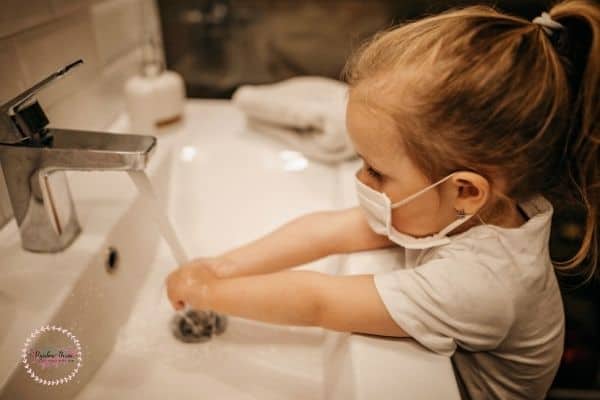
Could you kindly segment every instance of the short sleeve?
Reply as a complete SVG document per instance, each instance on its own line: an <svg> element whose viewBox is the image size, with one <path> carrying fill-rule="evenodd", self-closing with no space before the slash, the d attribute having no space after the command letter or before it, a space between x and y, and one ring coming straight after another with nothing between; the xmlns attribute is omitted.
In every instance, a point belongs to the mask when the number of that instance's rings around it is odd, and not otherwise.
<svg viewBox="0 0 600 400"><path fill-rule="evenodd" d="M511 292L497 275L492 271L474 261L465 261L444 258L430 261L415 268L394 270L374 275L374 284L391 317L405 332L430 350L443 355L451 356L459 345L467 350L474 351L490 350L497 347L506 336L514 319L514 312Z"/></svg>

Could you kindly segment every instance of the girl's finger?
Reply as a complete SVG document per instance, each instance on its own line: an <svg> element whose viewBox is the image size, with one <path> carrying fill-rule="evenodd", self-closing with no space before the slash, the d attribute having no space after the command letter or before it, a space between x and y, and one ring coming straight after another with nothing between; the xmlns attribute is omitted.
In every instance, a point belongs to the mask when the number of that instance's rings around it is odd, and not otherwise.
<svg viewBox="0 0 600 400"><path fill-rule="evenodd" d="M181 297L180 292L177 288L177 283L171 274L167 279L167 296L172 307L176 310L182 308L183 300Z"/></svg>
<svg viewBox="0 0 600 400"><path fill-rule="evenodd" d="M169 301L174 310L178 311L179 310L183 308L184 308L185 304L184 300L180 299L179 296L173 295L175 296L169 296Z"/></svg>

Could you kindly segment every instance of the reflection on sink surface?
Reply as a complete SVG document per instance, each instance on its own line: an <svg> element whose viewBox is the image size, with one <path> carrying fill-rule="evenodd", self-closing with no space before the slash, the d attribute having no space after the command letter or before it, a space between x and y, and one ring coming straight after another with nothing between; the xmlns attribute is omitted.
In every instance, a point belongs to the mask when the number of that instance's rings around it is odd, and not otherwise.
<svg viewBox="0 0 600 400"><path fill-rule="evenodd" d="M438 398L459 399L449 359L429 353L411 340L383 338L330 331L315 327L275 325L230 316L224 333L202 343L181 343L173 335L169 326L174 313L166 298L164 279L176 265L164 241L158 239L158 230L140 198L135 197L110 232L96 232L94 226L87 226L93 235L103 235L104 242L77 280L72 280L71 296L52 315L50 322L68 325L80 339L84 348L84 365L76 381L50 390L34 383L22 371L12 375L0 399L21 397L88 400L109 398L126 399L137 397L148 399L180 398L257 399L385 399L404 393L412 399ZM162 159L152 180L163 202L168 204L169 213L187 254L192 257L212 256L255 239L295 217L312 211L352 206L355 202L352 174L358 164L348 163L337 167L314 163L269 137L244 131L244 118L226 101L193 100L187 103L185 119L158 132L158 151L169 152ZM300 267L332 274L354 272L344 266L345 256L331 256ZM120 262L117 270L108 276L102 264L109 245L120 249ZM73 194L84 193L89 181L73 179ZM122 117L112 129L123 130L126 122ZM78 210L83 217L94 212L92 208ZM433 375L438 385L433 389L428 381ZM76 204L94 204L89 198Z"/></svg>
<svg viewBox="0 0 600 400"><path fill-rule="evenodd" d="M127 398L141 395L145 398L164 398L174 394L185 395L240 399L320 398L323 385L323 365L325 332L322 328L275 325L229 316L228 327L224 333L204 343L188 344L179 342L169 329L174 313L167 300L163 283L166 276L176 264L163 242L140 291L130 318L120 332L113 351L92 380L78 396L78 400L105 398ZM215 254L255 238L301 214L316 210L334 207L336 168L311 163L299 154L268 138L245 132L243 117L222 102L215 102L213 107L205 106L202 114L187 114L185 122L174 134L179 136L172 149L173 159L169 198L169 213L188 254L194 257ZM335 273L340 262L336 256L301 267Z"/></svg>

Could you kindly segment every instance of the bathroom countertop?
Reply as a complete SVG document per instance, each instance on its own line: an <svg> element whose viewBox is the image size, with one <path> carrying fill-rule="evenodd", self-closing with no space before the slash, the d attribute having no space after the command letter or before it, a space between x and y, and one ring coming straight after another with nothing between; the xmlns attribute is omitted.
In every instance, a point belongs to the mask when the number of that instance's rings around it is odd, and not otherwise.
<svg viewBox="0 0 600 400"><path fill-rule="evenodd" d="M0 331L0 350L3 355L0 365L0 388L4 385L18 362L23 344L32 330L48 323L69 294L72 287L95 255L101 250L107 234L132 205L137 193L127 174L120 172L69 172L67 174L82 229L82 233L70 247L63 252L52 254L36 254L22 250L18 228L14 220L0 230L0 316L3 322ZM331 338L343 334L345 338L328 359L330 368L329 379L339 383L328 398L351 399L382 398L382 388L387 385L400 388L397 392L408 398L430 398L426 394L439 393L441 398L458 399L458 392L449 358L434 354L410 339L393 339L366 335L331 332ZM239 119L238 112L225 100L188 100L185 111L193 115L190 122L177 123L160 129L156 134L159 143L146 171L152 180L160 171L160 166L183 135L193 135L200 119L207 119L207 114L219 110L219 115L212 117ZM338 207L350 207L357 204L352 173L360 164L360 160L345 163L331 171L337 178L339 190L330 197ZM347 260L339 273L375 273L373 263L375 253L363 252ZM255 230L239 228L228 234L228 244L246 241ZM126 132L128 124L126 117L122 116L107 129L113 132ZM183 221L186 210L175 210L174 215ZM326 173L325 167L317 166L313 173L318 174ZM217 238L205 246L217 250ZM289 207L289 216L298 211L293 207ZM186 157L184 145L180 157ZM186 236L194 237L191 229ZM392 249L387 257L394 257ZM188 229L182 222L182 230Z"/></svg>
<svg viewBox="0 0 600 400"><path fill-rule="evenodd" d="M29 252L22 249L19 230L14 218L0 230L0 275L0 319L2 323L0 330L0 352L3 356L0 365L0 388L4 385L18 362L24 342L33 330L47 324L69 294L73 286L95 255L100 251L107 234L132 204L137 194L137 190L126 173L115 171L108 172L66 171L82 232L68 248L61 252L44 254ZM158 145L146 169L151 181L158 171L158 167L169 153L169 149L176 139L177 133L169 133L169 128L163 128L164 132L157 132ZM126 132L128 124L126 117L121 116L105 130L109 132Z"/></svg>

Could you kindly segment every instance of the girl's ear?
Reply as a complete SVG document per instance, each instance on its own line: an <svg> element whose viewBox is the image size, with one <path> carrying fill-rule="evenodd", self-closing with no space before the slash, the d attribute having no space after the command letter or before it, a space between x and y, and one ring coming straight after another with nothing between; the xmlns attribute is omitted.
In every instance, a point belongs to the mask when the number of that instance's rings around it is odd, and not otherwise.
<svg viewBox="0 0 600 400"><path fill-rule="evenodd" d="M456 188L455 209L460 210L464 210L466 214L473 214L480 210L486 203L489 196L490 186L488 180L482 176L476 173L468 171L461 171L455 173L451 179L451 181Z"/></svg>

